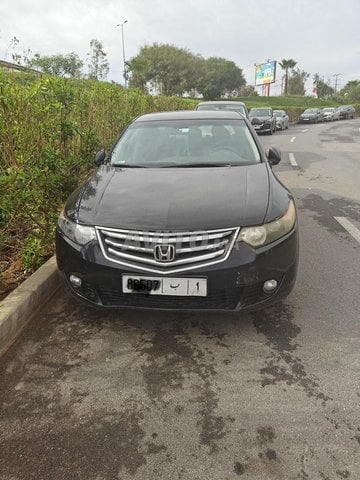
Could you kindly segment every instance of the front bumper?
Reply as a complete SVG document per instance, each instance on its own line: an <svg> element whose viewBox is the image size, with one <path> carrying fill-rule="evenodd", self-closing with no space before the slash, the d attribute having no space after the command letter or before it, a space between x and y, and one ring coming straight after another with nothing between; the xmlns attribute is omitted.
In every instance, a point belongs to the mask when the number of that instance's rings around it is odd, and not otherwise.
<svg viewBox="0 0 360 480"><path fill-rule="evenodd" d="M307 117L303 118L299 118L299 123L316 123L316 118L314 117Z"/></svg>
<svg viewBox="0 0 360 480"><path fill-rule="evenodd" d="M132 269L116 264L105 259L96 240L82 248L72 242L57 230L56 243L57 265L62 272L66 283L74 294L84 300L100 307L115 308L123 307L138 308L189 310L228 310L233 311L246 310L270 305L288 295L295 283L298 261L298 240L297 227L286 236L268 246L255 250L242 242L235 244L231 254L224 262L174 275L178 277L192 278L207 277L207 297L192 297L149 295L122 292L122 274L149 275L136 269ZM264 281L275 279L279 285L272 293L264 293L263 288ZM74 274L82 279L82 287L74 287L69 280L70 274ZM172 276L151 274L151 276Z"/></svg>
<svg viewBox="0 0 360 480"><path fill-rule="evenodd" d="M270 124L252 124L252 125L256 132L269 132L273 130L273 126Z"/></svg>

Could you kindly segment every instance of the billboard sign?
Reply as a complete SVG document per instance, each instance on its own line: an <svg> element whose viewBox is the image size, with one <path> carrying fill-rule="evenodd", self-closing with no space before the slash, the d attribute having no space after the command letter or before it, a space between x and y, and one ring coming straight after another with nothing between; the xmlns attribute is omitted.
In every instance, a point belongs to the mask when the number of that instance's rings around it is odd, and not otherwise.
<svg viewBox="0 0 360 480"><path fill-rule="evenodd" d="M269 62L261 64L256 64L255 67L255 86L260 86L270 84L275 82L276 68L276 61L269 61Z"/></svg>

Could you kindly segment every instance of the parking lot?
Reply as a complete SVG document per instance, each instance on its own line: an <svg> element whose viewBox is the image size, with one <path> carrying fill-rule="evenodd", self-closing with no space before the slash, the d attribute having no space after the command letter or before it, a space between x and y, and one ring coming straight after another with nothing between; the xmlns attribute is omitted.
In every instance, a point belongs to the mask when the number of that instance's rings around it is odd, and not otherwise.
<svg viewBox="0 0 360 480"><path fill-rule="evenodd" d="M275 142L283 151L282 162L273 169L295 195L300 221L300 263L297 283L291 295L283 302L269 309L246 314L226 313L146 311L99 311L81 304L62 287L35 318L1 361L0 480L61 479L191 479L318 480L356 479L360 477L360 390L359 386L360 250L360 121L356 119L308 126L295 125L272 136L260 136L265 149Z"/></svg>

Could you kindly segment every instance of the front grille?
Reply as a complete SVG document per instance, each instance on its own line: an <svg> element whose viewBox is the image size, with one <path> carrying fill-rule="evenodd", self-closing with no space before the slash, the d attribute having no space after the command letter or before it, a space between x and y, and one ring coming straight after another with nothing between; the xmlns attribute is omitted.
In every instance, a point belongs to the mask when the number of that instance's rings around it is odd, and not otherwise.
<svg viewBox="0 0 360 480"><path fill-rule="evenodd" d="M230 253L236 239L239 228L193 232L147 232L96 227L99 242L105 258L112 262L146 271L167 274L189 270L224 261Z"/></svg>

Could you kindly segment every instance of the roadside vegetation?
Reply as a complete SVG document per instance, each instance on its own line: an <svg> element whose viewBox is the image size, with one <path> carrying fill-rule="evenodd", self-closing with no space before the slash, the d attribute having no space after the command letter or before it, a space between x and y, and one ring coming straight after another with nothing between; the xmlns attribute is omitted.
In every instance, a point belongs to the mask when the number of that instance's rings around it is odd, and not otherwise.
<svg viewBox="0 0 360 480"><path fill-rule="evenodd" d="M65 199L78 183L84 179L94 167L94 155L101 147L109 148L121 129L132 119L142 113L162 110L193 109L196 102L178 97L157 97L144 94L137 90L125 90L117 85L89 80L80 80L43 76L4 73L0 68L0 281L0 298L5 295L7 290L15 285L53 254L54 231L58 214Z"/></svg>

